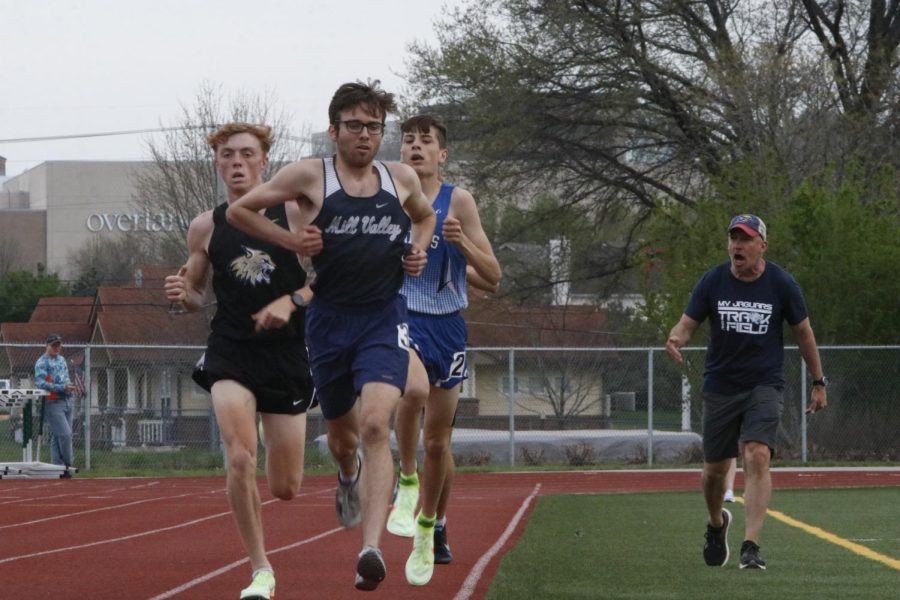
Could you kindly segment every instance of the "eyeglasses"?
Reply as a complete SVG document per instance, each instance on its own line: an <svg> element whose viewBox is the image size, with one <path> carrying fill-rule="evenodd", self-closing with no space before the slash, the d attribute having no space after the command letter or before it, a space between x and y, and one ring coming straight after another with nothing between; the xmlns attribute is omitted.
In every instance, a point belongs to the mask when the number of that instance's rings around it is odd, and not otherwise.
<svg viewBox="0 0 900 600"><path fill-rule="evenodd" d="M379 135L383 133L385 128L385 123L374 121L365 123L357 120L350 120L346 121L336 121L335 124L340 125L344 125L348 132L356 134L361 133L364 127L371 135Z"/></svg>

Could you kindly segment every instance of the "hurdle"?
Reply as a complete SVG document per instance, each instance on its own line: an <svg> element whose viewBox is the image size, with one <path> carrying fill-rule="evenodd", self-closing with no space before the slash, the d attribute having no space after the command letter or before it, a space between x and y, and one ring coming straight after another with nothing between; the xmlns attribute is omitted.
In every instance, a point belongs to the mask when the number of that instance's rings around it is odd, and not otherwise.
<svg viewBox="0 0 900 600"><path fill-rule="evenodd" d="M54 479L61 478L66 471L64 466L41 462L34 459L34 451L32 437L32 421L34 401L43 401L43 397L49 394L46 390L19 388L0 389L0 409L23 408L22 462L0 462L0 479Z"/></svg>

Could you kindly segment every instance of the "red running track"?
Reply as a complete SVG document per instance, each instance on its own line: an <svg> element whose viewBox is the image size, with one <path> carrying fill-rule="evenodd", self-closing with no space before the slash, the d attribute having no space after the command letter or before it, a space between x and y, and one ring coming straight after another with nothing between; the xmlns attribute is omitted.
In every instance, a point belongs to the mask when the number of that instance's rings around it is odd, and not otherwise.
<svg viewBox="0 0 900 600"><path fill-rule="evenodd" d="M3 598L102 599L235 599L249 580L249 569L227 506L223 477L204 478L29 480L0 480L0 587ZM610 493L699 490L699 470L497 473L466 473L457 475L449 518L449 537L454 555L453 564L436 566L434 578L425 589L408 586L402 571L412 541L384 533L382 545L389 576L375 592L358 592L353 586L356 557L360 544L359 530L346 531L338 527L334 513L334 477L306 477L300 497L288 502L271 499L261 478L267 548L278 578L277 600L308 598L406 600L416 598L476 599L484 596L501 557L517 542L537 497L551 494ZM774 470L772 479L776 488L900 486L900 469Z"/></svg>

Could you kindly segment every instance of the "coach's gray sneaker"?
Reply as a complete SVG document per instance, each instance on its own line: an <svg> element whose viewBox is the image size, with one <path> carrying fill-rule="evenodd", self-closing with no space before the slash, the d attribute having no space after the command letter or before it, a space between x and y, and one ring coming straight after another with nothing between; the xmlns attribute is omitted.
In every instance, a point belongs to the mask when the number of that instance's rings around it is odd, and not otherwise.
<svg viewBox="0 0 900 600"><path fill-rule="evenodd" d="M357 472L352 482L344 483L338 473L338 483L335 500L337 517L340 524L347 529L353 528L359 524L361 520L361 510L358 487L362 464L361 456L357 452Z"/></svg>
<svg viewBox="0 0 900 600"><path fill-rule="evenodd" d="M703 550L703 556L707 565L712 566L723 566L727 563L729 556L727 537L728 530L732 519L731 513L726 509L722 509L723 525L717 528L708 523L705 535L706 541Z"/></svg>
<svg viewBox="0 0 900 600"><path fill-rule="evenodd" d="M360 552L357 567L357 572L355 582L355 587L360 590L369 591L375 590L386 575L386 567L380 550L371 546L367 546Z"/></svg>
<svg viewBox="0 0 900 600"><path fill-rule="evenodd" d="M751 540L745 540L742 544L741 548L740 567L742 569L757 569L766 570L766 563L759 555L759 546Z"/></svg>

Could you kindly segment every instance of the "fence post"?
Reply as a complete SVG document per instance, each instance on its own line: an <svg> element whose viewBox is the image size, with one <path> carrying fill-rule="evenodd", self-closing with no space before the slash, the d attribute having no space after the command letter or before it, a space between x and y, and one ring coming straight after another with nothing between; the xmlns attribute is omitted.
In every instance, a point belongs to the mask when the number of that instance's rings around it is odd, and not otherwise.
<svg viewBox="0 0 900 600"><path fill-rule="evenodd" d="M509 354L509 363L508 367L509 371L509 440L510 464L511 468L515 466L515 389L515 349L511 348Z"/></svg>
<svg viewBox="0 0 900 600"><path fill-rule="evenodd" d="M647 379L648 383L647 404L648 416L647 414L648 424L648 441L647 456L648 466L653 466L653 348L648 349L648 372Z"/></svg>
<svg viewBox="0 0 900 600"><path fill-rule="evenodd" d="M688 432L692 431L691 422L691 389L690 382L686 374L682 374L681 378L682 386L682 402L681 425L681 430L684 432Z"/></svg>
<svg viewBox="0 0 900 600"><path fill-rule="evenodd" d="M84 408L84 423L85 457L84 470L91 470L91 449L92 437L91 416L93 405L91 391L92 380L91 373L91 346L86 346L84 352L84 363L83 367L84 377L84 396L82 401Z"/></svg>
<svg viewBox="0 0 900 600"><path fill-rule="evenodd" d="M801 356L800 365L801 363L800 376L800 404L801 426L801 460L804 464L808 461L807 450L807 418L805 401L807 389L806 387L807 377L807 372L805 360Z"/></svg>

